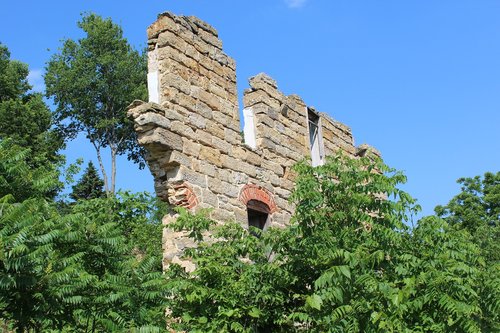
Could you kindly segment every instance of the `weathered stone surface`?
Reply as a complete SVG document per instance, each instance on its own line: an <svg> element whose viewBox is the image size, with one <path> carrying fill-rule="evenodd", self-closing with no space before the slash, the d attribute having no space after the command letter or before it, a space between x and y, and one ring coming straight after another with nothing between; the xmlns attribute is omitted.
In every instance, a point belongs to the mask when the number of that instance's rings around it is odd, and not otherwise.
<svg viewBox="0 0 500 333"><path fill-rule="evenodd" d="M183 152L184 154L192 156L196 158L198 157L201 149L201 144L197 143L194 142L186 138L183 138Z"/></svg>
<svg viewBox="0 0 500 333"><path fill-rule="evenodd" d="M251 200L261 201L265 206L269 204L269 222L265 226L285 227L288 223L295 207L288 200L293 189L296 174L291 170L293 164L310 156L308 112L316 112L313 107L308 107L298 95L285 96L278 88L276 81L263 72L249 79L250 88L244 91L243 108L251 110L254 125L249 132L256 147L252 148L244 144L239 116L235 61L223 52L222 45L214 28L195 17L177 16L167 12L159 15L158 20L148 28L149 70L158 72L159 89L158 93L160 104L135 101L129 106L128 115L133 120L139 143L148 150L147 161L155 180L155 190L161 199L196 211L203 208L213 208L211 217L219 222L234 220L246 227L248 223L247 202ZM354 158L358 156L380 156L379 152L365 144L355 148L350 128L334 120L325 114L319 113L320 138L319 144L328 155L340 149ZM163 243L165 266L176 261L188 269L194 269L190 261L182 259L182 250L195 244L185 238L187 234L165 231ZM164 220L166 225L177 216L169 215Z"/></svg>

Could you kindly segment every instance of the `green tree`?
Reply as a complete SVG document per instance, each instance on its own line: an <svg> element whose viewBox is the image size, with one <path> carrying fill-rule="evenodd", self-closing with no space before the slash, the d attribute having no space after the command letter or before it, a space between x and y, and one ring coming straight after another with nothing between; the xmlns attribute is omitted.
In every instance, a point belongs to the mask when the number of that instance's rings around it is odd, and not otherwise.
<svg viewBox="0 0 500 333"><path fill-rule="evenodd" d="M481 271L482 276L479 291L481 298L482 319L481 323L483 331L500 331L500 222L500 172L486 172L483 177L477 176L470 178L461 178L457 181L461 186L461 192L452 198L447 205L435 207L436 214L444 219L457 230L464 230L472 235L472 241L481 249L481 253L486 262L486 268Z"/></svg>
<svg viewBox="0 0 500 333"><path fill-rule="evenodd" d="M0 142L0 316L7 329L16 329L20 332L71 331L126 331L159 332L164 331L165 323L164 313L166 296L166 283L161 270L161 223L156 217L160 215L150 203L151 197L145 194L116 196L78 201L69 207L69 211L61 213L53 199L45 197L46 190L58 185L59 174L53 165L51 173L44 169L34 169L28 164L29 150L18 147L6 140Z"/></svg>
<svg viewBox="0 0 500 333"><path fill-rule="evenodd" d="M10 59L10 53L6 47L0 44L0 139L4 139L11 138L13 143L21 147L30 148L31 152L27 161L30 165L37 167L52 163L61 162L61 156L56 153L64 146L61 138L51 128L53 124L52 114L44 102L40 93L34 93L30 91L32 87L28 84L27 77L29 72L26 64Z"/></svg>
<svg viewBox="0 0 500 333"><path fill-rule="evenodd" d="M48 322L61 320L65 315L56 296L45 291L50 290L50 281L54 281L54 273L68 269L72 262L55 260L54 240L61 235L61 226L56 223L57 212L46 198L46 193L59 186L58 173L54 166L49 165L45 168L34 168L29 164L30 150L11 144L10 139L0 141L0 291L0 318L13 321L15 327L21 332L31 328L39 330ZM77 278L71 272L67 271L69 278Z"/></svg>
<svg viewBox="0 0 500 333"><path fill-rule="evenodd" d="M194 261L196 268L191 274L186 272L179 266L173 264L167 273L170 277L170 322L173 329L204 332L472 332L489 331L483 321L495 322L494 311L500 300L495 294L483 300L481 282L485 263L467 231L454 229L443 219L432 217L421 220L413 231L408 229L407 222L418 209L414 199L397 187L407 179L401 173L389 168L380 161L367 158L353 159L338 155L323 166L313 167L304 162L295 167L298 176L292 197L296 210L290 226L283 229L247 230L235 222L220 226L201 215L192 216L182 209L176 222L170 225L175 230L186 230L197 243L197 247L186 251L186 258ZM214 233L212 240L204 239L206 229Z"/></svg>
<svg viewBox="0 0 500 333"><path fill-rule="evenodd" d="M98 172L90 160L80 180L72 187L73 189L72 193L70 194L70 198L76 201L79 200L87 200L97 198L101 198L105 197L105 193L103 188L104 184L103 180L99 177Z"/></svg>
<svg viewBox="0 0 500 333"><path fill-rule="evenodd" d="M54 194L61 188L61 184L57 179L58 173L54 165L47 164L42 166L32 167L31 160L32 155L30 148L22 148L14 144L12 139L4 139L0 141L0 199L4 198L6 201L21 202L31 197L42 197L53 198Z"/></svg>
<svg viewBox="0 0 500 333"><path fill-rule="evenodd" d="M77 25L85 32L85 37L76 41L69 39L65 40L59 53L55 54L48 63L45 78L48 97L53 97L57 107L55 114L59 128L66 138L71 139L83 132L95 148L105 185L105 189L108 194L115 193L116 155L127 154L128 158L143 165L142 150L137 144L136 137L131 121L127 119L125 109L133 99L146 99L146 56L134 50L123 36L122 28L109 20L94 14L86 14ZM109 148L111 159L110 179L102 161L102 151Z"/></svg>

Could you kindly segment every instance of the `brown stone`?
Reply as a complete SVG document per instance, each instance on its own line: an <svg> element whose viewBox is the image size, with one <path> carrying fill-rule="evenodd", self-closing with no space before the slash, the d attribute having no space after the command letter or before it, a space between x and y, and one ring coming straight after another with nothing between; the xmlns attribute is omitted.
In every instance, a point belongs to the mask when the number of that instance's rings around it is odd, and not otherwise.
<svg viewBox="0 0 500 333"><path fill-rule="evenodd" d="M253 110L254 131L256 147L247 146L254 140L243 143L236 79L236 67L234 59L224 53L216 30L206 23L194 17L177 16L170 13L163 13L148 29L149 70L158 72L161 105L136 101L129 106L127 114L133 120L139 143L147 149L147 162L154 177L155 192L163 200L187 207L195 212L204 208L214 208L210 216L219 222L234 220L246 227L248 223L246 203L250 200L258 200L272 206L270 227L282 227L289 223L294 207L288 200L293 189L296 175L290 167L297 162L310 157L309 133L307 116L308 108L302 99L296 95L285 96L278 88L276 81L262 73L249 79L250 89L245 90L243 98L243 108ZM325 114L319 113L321 119L322 145L327 155L340 150L354 157L377 153L368 146L355 147L350 128L334 120ZM187 239L185 233L164 233L164 263L179 262L188 269L193 269L192 263L181 260L182 250L196 245Z"/></svg>
<svg viewBox="0 0 500 333"><path fill-rule="evenodd" d="M217 166L221 166L222 164L221 158L221 154L219 150L210 147L204 146L203 146L200 151L200 152L199 156L200 160L205 160Z"/></svg>

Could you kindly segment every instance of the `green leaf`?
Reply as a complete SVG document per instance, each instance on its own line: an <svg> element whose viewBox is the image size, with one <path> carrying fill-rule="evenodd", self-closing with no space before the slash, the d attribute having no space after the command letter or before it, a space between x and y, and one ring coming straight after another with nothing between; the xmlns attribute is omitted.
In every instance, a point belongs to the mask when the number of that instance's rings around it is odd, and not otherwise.
<svg viewBox="0 0 500 333"><path fill-rule="evenodd" d="M316 294L314 294L312 295L307 297L306 300L307 305L312 308L318 310L320 310L323 302L320 296Z"/></svg>
<svg viewBox="0 0 500 333"><path fill-rule="evenodd" d="M253 307L249 312L249 314L251 317L258 318L261 316L262 312L257 308Z"/></svg>

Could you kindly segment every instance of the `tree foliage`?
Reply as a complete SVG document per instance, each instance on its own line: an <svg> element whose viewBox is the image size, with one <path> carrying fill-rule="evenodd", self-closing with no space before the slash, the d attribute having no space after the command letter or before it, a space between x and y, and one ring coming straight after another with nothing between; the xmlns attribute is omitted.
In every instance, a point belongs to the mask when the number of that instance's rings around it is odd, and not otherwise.
<svg viewBox="0 0 500 333"><path fill-rule="evenodd" d="M486 269L481 272L480 294L482 314L482 326L484 331L500 331L500 212L500 172L494 173L486 172L483 177L477 176L470 178L461 178L457 181L461 186L461 192L451 199L447 205L435 207L436 214L444 218L456 230L466 231L472 235L471 241L479 247L486 264Z"/></svg>
<svg viewBox="0 0 500 333"><path fill-rule="evenodd" d="M26 160L28 164L37 167L43 166L49 163L56 163L61 161L61 156L56 153L64 146L62 140L52 128L53 123L52 114L44 102L40 93L31 92L31 87L28 82L27 77L29 73L27 65L18 61L11 60L9 51L4 45L0 44L0 139L4 140L9 138L18 146L30 149L30 153Z"/></svg>
<svg viewBox="0 0 500 333"><path fill-rule="evenodd" d="M79 200L86 200L105 197L104 184L103 180L100 177L97 170L94 166L90 160L80 180L72 187L73 189L72 193L70 194L70 198L76 201Z"/></svg>
<svg viewBox="0 0 500 333"><path fill-rule="evenodd" d="M1 141L0 146L0 156L9 158L0 158L0 179L13 179L19 182L0 182L0 286L0 317L20 332L31 331L122 331L159 332L165 328L164 314L166 287L160 264L161 224L157 217L161 213L155 210L154 201L146 194L124 194L116 197L81 200L70 206L70 211L61 213L54 201L43 197L46 189L58 185L58 172L31 172L26 160L28 151ZM149 244L142 238L143 234L147 234Z"/></svg>
<svg viewBox="0 0 500 333"><path fill-rule="evenodd" d="M55 113L60 132L68 139L72 139L80 133L84 133L96 150L107 193L115 193L116 156L126 154L128 158L143 165L142 150L137 144L136 137L131 121L127 119L125 108L135 99L146 99L146 60L144 55L134 50L123 36L122 28L109 20L94 14L86 14L78 24L86 36L76 41L69 39L65 40L59 52L52 57L48 63L45 78L48 97L53 97L57 108ZM109 180L102 159L102 151L107 147L110 151L112 167Z"/></svg>
<svg viewBox="0 0 500 333"><path fill-rule="evenodd" d="M354 159L338 156L324 165L313 168L306 163L298 164L295 169L298 174L296 187L292 197L296 210L291 226L283 229L270 229L261 233L257 230L249 231L235 223L219 226L202 216L192 216L184 211L172 226L176 230L187 230L197 243L197 248L187 250L186 256L196 263L195 271L189 274L175 264L170 271L170 320L173 328L193 332L476 332L497 330L492 312L498 309L498 294L484 300L481 283L485 266L479 247L474 244L467 230L457 230L438 217L423 218L413 231L405 223L418 209L413 198L396 186L406 180L402 174L368 158ZM208 228L215 236L207 241L202 236Z"/></svg>

